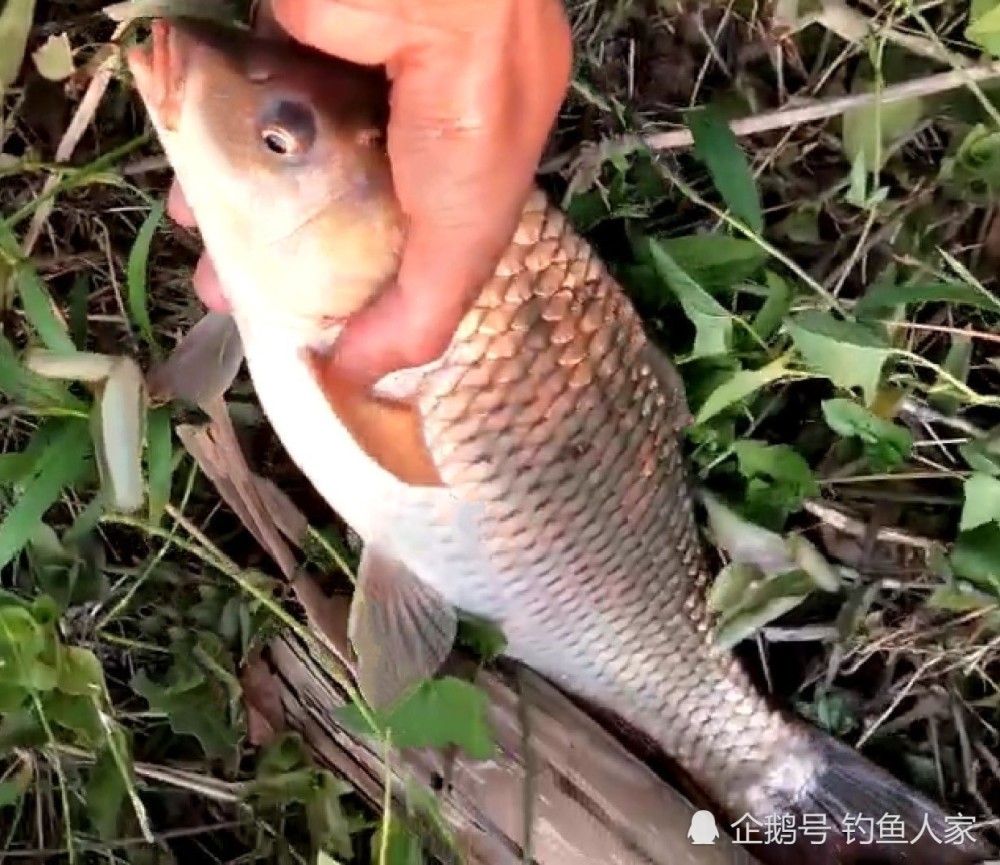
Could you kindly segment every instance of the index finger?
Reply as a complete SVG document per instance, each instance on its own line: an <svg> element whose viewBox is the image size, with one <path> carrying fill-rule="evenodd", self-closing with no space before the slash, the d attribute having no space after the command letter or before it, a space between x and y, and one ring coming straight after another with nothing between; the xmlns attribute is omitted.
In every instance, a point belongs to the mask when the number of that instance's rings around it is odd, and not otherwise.
<svg viewBox="0 0 1000 865"><path fill-rule="evenodd" d="M393 3L368 3L363 0L345 3L334 0L271 0L271 11L278 24L296 40L347 61L365 65L378 65L390 62L405 44L411 25L401 16Z"/></svg>
<svg viewBox="0 0 1000 865"><path fill-rule="evenodd" d="M489 253L496 245L494 240L485 238L482 226L470 225L444 230L416 223L408 238L397 280L379 293L369 304L349 318L334 345L328 360L343 375L364 387L372 387L385 376L403 369L418 367L432 362L442 355L493 269L494 260Z"/></svg>

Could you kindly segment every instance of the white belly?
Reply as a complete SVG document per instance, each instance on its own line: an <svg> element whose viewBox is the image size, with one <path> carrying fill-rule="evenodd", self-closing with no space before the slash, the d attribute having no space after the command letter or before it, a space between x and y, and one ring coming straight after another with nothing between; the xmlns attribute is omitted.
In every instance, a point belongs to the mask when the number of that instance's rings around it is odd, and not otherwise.
<svg viewBox="0 0 1000 865"><path fill-rule="evenodd" d="M498 593L487 551L480 542L476 505L458 500L449 489L409 487L379 466L360 448L335 415L299 354L302 337L291 330L255 325L255 321L234 313L245 349L247 363L261 406L291 459L333 509L358 533L364 543L390 550L420 578L437 589L453 605L475 615L497 619L507 618L503 595Z"/></svg>

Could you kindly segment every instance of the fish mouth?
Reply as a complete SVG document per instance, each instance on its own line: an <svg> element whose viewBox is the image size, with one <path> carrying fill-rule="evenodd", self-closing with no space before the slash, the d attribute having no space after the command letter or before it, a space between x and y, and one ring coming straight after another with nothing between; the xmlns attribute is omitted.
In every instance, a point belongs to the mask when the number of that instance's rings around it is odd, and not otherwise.
<svg viewBox="0 0 1000 865"><path fill-rule="evenodd" d="M184 33L184 28L174 22L159 18L151 24L151 34L146 43L135 48L126 57L136 88L147 107L167 131L176 131L182 105L185 77L190 65L190 57L193 46L193 40Z"/></svg>
<svg viewBox="0 0 1000 865"><path fill-rule="evenodd" d="M246 52L248 34L237 26L194 18L160 18L152 21L150 39L128 53L127 60L137 91L149 110L167 131L176 131L183 102L185 84L190 76L196 52L201 51L200 64L215 68L222 66L238 67Z"/></svg>

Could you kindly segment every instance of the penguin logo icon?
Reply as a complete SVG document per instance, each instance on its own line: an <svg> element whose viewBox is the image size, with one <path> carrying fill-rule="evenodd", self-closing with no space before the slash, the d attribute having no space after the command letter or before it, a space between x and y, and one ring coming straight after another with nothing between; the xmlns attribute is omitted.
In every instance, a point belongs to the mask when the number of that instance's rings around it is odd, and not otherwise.
<svg viewBox="0 0 1000 865"><path fill-rule="evenodd" d="M720 834L713 814L706 810L700 810L693 814L687 837L694 845L713 845Z"/></svg>

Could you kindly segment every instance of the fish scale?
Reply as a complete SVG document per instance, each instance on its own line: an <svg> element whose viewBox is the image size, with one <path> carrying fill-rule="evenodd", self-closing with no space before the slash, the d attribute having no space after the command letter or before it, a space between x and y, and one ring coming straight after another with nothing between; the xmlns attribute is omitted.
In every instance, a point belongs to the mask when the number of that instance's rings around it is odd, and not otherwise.
<svg viewBox="0 0 1000 865"><path fill-rule="evenodd" d="M741 774L742 764L768 764L792 734L782 718L767 710L741 667L711 644L709 613L703 599L708 582L677 434L688 414L682 394L654 373L640 320L605 267L540 191L528 203L516 237L439 364L419 381L418 398L428 446L446 484L460 499L482 505L481 532L494 572L482 585L498 585L519 602L515 612L495 610L522 660L571 690L647 727L656 722L660 744L698 770L699 781L726 800L741 798L716 780ZM736 738L719 736L735 711L753 721ZM496 606L491 596L476 605L481 612ZM709 666L680 666L678 656Z"/></svg>

